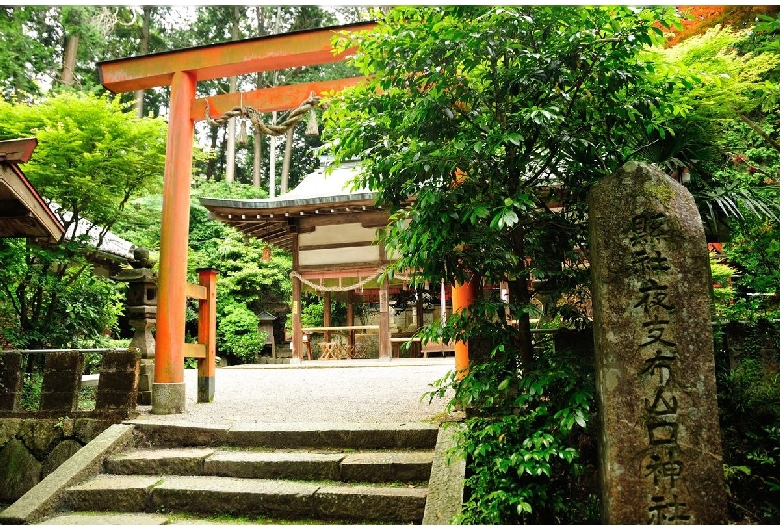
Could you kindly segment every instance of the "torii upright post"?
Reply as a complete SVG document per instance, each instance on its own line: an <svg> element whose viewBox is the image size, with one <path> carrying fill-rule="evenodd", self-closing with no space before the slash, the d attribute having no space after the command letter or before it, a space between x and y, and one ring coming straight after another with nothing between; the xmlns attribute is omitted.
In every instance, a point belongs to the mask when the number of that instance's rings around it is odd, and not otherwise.
<svg viewBox="0 0 780 530"><path fill-rule="evenodd" d="M184 359L183 355L185 324L187 256L188 248L190 186L191 177L194 122L190 118L190 106L195 95L196 79L191 73L176 71L171 80L170 108L164 179L158 290L157 345L155 364L155 380L152 386L152 414L169 414L185 412Z"/></svg>
<svg viewBox="0 0 780 530"><path fill-rule="evenodd" d="M175 414L185 411L184 358L187 259L194 122L205 117L207 100L211 114L214 118L238 104L252 105L259 113L294 109L312 93L318 94L358 84L363 78L354 78L315 82L252 91L245 94L227 94L201 99L195 99L197 81L342 61L353 49L335 55L330 40L340 31L359 31L373 29L374 23L356 24L236 41L201 47L103 62L98 65L101 82L105 88L113 92L129 92L163 86L171 86L168 139L164 177L158 288L159 295L156 340L155 380L152 386L152 414Z"/></svg>

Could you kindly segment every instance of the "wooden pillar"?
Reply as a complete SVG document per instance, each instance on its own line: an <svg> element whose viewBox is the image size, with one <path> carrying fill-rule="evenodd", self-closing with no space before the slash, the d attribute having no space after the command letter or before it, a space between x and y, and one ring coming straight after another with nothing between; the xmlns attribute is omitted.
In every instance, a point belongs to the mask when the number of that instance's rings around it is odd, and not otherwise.
<svg viewBox="0 0 780 530"><path fill-rule="evenodd" d="M379 295L379 360L390 361L392 356L392 344L390 340L390 326L389 303L389 284L387 279L384 279L380 286Z"/></svg>
<svg viewBox="0 0 780 530"><path fill-rule="evenodd" d="M159 292L156 337L155 381L153 385L152 414L180 413L185 411L184 370L183 352L185 333L186 285L190 197L194 124L190 116L191 103L195 95L196 79L192 73L177 72L172 75L166 158L164 177L158 288Z"/></svg>
<svg viewBox="0 0 780 530"><path fill-rule="evenodd" d="M472 281L453 285L452 292L452 308L453 314L461 312L473 303L475 298L475 287L478 282L474 278ZM468 373L469 360L468 342L458 341L455 344L455 369L459 379L463 377Z"/></svg>
<svg viewBox="0 0 780 530"><path fill-rule="evenodd" d="M424 324L424 315L423 298L422 293L419 289L417 292L415 311L416 311L416 319L415 323L418 330L422 328Z"/></svg>
<svg viewBox="0 0 780 530"><path fill-rule="evenodd" d="M292 339L293 353L291 361L301 363L303 356L303 343L301 319L301 281L298 277L292 276ZM298 234L294 233L292 243L293 267L293 271L297 272L298 268Z"/></svg>
<svg viewBox="0 0 780 530"><path fill-rule="evenodd" d="M198 330L198 343L206 345L206 357L198 360L198 386L197 399L199 403L208 403L213 401L215 391L216 359L216 290L217 270L212 268L206 268L197 270L199 277L199 284L207 289L207 299L199 301Z"/></svg>
<svg viewBox="0 0 780 530"><path fill-rule="evenodd" d="M331 327L331 292L325 291L323 294L323 323L324 327ZM329 331L325 331L323 335L324 335L324 342L330 342L331 338L331 334Z"/></svg>
<svg viewBox="0 0 780 530"><path fill-rule="evenodd" d="M354 326L354 291L351 290L347 292L347 305L346 326ZM355 353L355 330L350 330L347 335L348 339L348 343L349 351Z"/></svg>

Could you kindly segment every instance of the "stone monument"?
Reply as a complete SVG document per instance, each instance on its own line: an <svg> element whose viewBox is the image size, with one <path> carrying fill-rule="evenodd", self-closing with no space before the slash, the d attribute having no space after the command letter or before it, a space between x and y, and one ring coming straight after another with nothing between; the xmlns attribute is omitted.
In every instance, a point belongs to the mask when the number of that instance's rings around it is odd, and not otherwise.
<svg viewBox="0 0 780 530"><path fill-rule="evenodd" d="M149 250L138 246L134 250L134 259L131 263L131 269L124 270L112 278L117 281L123 281L128 283L127 301L127 314L130 325L134 328L135 333L128 348L138 348L141 354L137 404L142 405L151 405L152 386L154 375L155 341L151 331L156 323L157 299L157 278L152 269L154 263L149 257Z"/></svg>
<svg viewBox="0 0 780 530"><path fill-rule="evenodd" d="M688 190L652 166L632 161L594 186L589 197L590 247L597 391L600 421L599 452L603 524L726 524L727 516L717 405L709 291L711 285L707 247L700 215Z"/></svg>

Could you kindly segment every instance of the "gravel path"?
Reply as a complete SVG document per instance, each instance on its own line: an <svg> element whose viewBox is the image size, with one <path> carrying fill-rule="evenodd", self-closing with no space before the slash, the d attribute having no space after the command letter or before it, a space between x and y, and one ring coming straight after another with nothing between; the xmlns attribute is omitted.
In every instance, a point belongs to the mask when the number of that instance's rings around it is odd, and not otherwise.
<svg viewBox="0 0 780 530"><path fill-rule="evenodd" d="M140 418L158 422L177 422L223 424L228 423L348 422L369 423L402 423L426 421L439 416L444 412L446 401L437 397L430 405L428 398L420 399L431 388L430 384L443 377L454 368L453 358L435 359L395 359L389 362L380 362L376 360L356 361L305 361L299 365L247 365L217 369L214 401L210 403L197 403L197 370L185 370L186 410L183 414L151 415L149 406L139 406Z"/></svg>

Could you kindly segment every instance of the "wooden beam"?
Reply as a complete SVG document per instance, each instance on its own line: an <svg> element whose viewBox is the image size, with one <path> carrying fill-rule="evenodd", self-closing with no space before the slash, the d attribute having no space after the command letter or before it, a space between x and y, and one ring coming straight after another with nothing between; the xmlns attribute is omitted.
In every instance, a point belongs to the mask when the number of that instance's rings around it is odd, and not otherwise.
<svg viewBox="0 0 780 530"><path fill-rule="evenodd" d="M206 105L208 104L210 118L216 119L235 107L248 106L262 113L295 109L313 93L319 96L331 91L339 91L347 87L356 85L365 80L365 76L325 81L305 83L260 89L244 93L231 93L196 99L193 103L190 117L195 121L204 120L206 116Z"/></svg>
<svg viewBox="0 0 780 530"><path fill-rule="evenodd" d="M188 358L205 359L207 355L207 345L199 343L183 343L183 357Z"/></svg>
<svg viewBox="0 0 780 530"><path fill-rule="evenodd" d="M187 283L185 287L185 291L186 297L198 300L205 300L208 296L208 292L206 287L200 285L192 284Z"/></svg>
<svg viewBox="0 0 780 530"><path fill-rule="evenodd" d="M354 50L349 50L338 55L333 52L331 41L341 31L356 32L373 29L376 23L360 23L348 25L275 35L181 50L102 62L98 64L101 84L107 89L116 93L140 90L169 85L175 72L190 72L199 81L281 69L339 62Z"/></svg>

